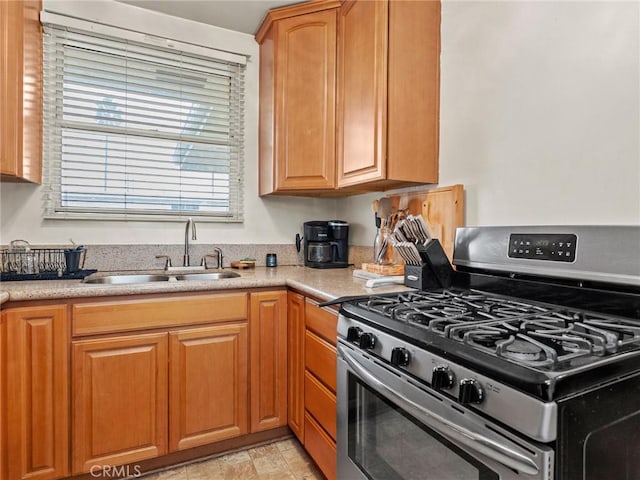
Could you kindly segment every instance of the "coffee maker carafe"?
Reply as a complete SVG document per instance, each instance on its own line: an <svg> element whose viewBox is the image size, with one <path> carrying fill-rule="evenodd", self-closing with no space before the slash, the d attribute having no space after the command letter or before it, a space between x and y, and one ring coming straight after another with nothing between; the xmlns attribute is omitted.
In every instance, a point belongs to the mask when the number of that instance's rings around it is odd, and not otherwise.
<svg viewBox="0 0 640 480"><path fill-rule="evenodd" d="M329 221L310 221L304 223L304 251L305 265L314 268L344 268L348 266L348 235L349 225L347 222L339 220L333 220Z"/></svg>

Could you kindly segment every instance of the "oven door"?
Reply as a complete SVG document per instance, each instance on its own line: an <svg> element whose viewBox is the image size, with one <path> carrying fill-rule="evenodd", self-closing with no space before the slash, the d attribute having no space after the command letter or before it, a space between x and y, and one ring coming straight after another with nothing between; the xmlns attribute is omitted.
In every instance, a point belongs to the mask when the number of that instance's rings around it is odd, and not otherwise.
<svg viewBox="0 0 640 480"><path fill-rule="evenodd" d="M505 430L434 391L429 390L398 371L390 368L344 343L338 344L338 382L337 391L338 413L337 438L338 468L337 477L341 480L429 480L551 480L553 476L553 450L543 445L534 444Z"/></svg>

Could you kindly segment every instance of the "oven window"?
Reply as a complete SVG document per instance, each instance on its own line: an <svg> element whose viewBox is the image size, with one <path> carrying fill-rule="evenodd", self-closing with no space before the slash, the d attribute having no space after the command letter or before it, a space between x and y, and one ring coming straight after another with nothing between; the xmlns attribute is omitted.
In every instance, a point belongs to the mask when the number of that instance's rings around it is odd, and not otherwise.
<svg viewBox="0 0 640 480"><path fill-rule="evenodd" d="M434 431L423 425L358 380L350 372L348 383L349 400L348 417L348 450L349 456L370 480L496 480L500 477L483 464Z"/></svg>
<svg viewBox="0 0 640 480"><path fill-rule="evenodd" d="M609 424L587 435L584 448L585 480L600 480L606 478L615 478L619 480L628 479L640 479L640 414L635 414L631 416Z"/></svg>

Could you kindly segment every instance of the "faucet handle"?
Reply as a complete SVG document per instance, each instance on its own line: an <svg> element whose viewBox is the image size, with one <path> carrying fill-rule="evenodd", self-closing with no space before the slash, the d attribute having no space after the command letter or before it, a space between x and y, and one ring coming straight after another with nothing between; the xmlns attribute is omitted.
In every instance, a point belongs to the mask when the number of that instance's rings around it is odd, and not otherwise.
<svg viewBox="0 0 640 480"><path fill-rule="evenodd" d="M156 257L154 257L158 259L163 258L165 259L164 269L167 270L171 267L172 267L172 264L170 256L166 255L156 255Z"/></svg>
<svg viewBox="0 0 640 480"><path fill-rule="evenodd" d="M222 250L218 247L214 247L214 251L217 255L218 259L218 268L223 269L224 269L224 258Z"/></svg>
<svg viewBox="0 0 640 480"><path fill-rule="evenodd" d="M205 254L202 258L201 262L201 266L204 266L206 270L207 269L209 268L207 262L207 258L211 257L212 258L216 258L217 260L217 264L216 268L219 269L224 269L223 262L224 257L223 257L221 249L217 248L214 248L215 253L211 254Z"/></svg>

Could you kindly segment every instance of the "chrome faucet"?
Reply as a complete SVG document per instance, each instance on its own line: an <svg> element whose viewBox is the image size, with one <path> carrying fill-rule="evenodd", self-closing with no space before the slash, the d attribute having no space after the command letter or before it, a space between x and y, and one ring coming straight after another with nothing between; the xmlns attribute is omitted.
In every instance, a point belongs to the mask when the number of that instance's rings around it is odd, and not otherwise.
<svg viewBox="0 0 640 480"><path fill-rule="evenodd" d="M189 228L191 225L192 235L192 240L197 240L196 231L196 226L195 222L193 222L192 218L188 218L185 228L185 237L184 250L183 265L186 267L190 266L189 251Z"/></svg>

